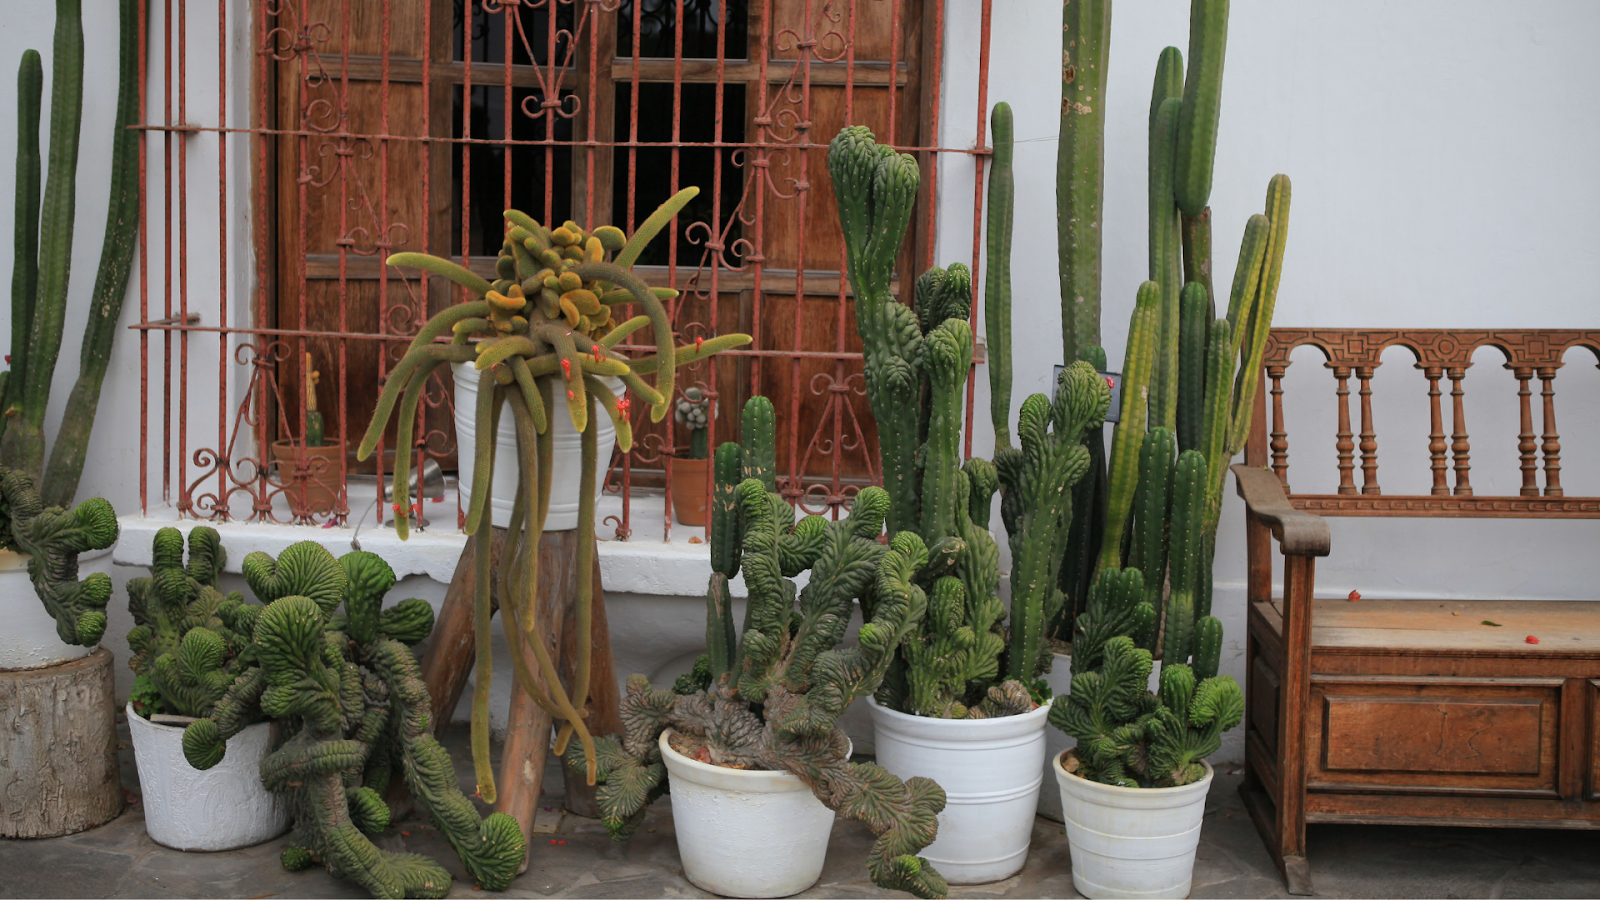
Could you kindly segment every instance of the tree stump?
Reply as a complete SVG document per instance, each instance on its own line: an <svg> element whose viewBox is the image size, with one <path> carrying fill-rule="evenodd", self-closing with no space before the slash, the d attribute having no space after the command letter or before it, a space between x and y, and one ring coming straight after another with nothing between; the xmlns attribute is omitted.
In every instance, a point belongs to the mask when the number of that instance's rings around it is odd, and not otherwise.
<svg viewBox="0 0 1600 900"><path fill-rule="evenodd" d="M111 652L102 647L83 659L34 669L0 671L0 838L43 838L75 833L104 824L122 811L123 803L118 756Z"/></svg>

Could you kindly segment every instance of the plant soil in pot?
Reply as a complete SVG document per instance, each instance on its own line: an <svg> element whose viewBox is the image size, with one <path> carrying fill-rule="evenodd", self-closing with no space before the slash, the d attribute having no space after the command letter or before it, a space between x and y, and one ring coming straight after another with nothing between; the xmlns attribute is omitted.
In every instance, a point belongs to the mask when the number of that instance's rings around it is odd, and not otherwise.
<svg viewBox="0 0 1600 900"><path fill-rule="evenodd" d="M788 772L728 768L692 759L672 749L671 742L677 733L669 729L659 737L659 748L670 778L673 815L679 850L686 877L701 889L729 897L770 898L791 896L812 886L821 875L835 813L816 799L808 785Z"/></svg>
<svg viewBox="0 0 1600 900"><path fill-rule="evenodd" d="M1069 772L1066 766L1079 767L1074 750L1055 759L1053 767L1059 787L1071 857L1071 869L1076 890L1091 900L1118 898L1187 898L1205 809L1205 800L1215 772L1209 763L1202 763L1206 774L1197 781L1176 787L1158 788L1123 787L1098 783Z"/></svg>
<svg viewBox="0 0 1600 900"><path fill-rule="evenodd" d="M155 842L177 850L219 851L245 847L275 838L289 828L288 808L261 784L260 763L269 754L271 725L265 721L253 724L227 740L224 761L205 771L197 770L186 761L182 750L183 724L157 724L138 715L130 702L126 710L140 781L146 831Z"/></svg>
<svg viewBox="0 0 1600 900"><path fill-rule="evenodd" d="M986 718L950 719L910 715L887 708L869 697L868 703L874 725L877 762L897 777L925 776L945 789L947 804L939 819L938 837L924 852L951 884L980 884L1008 878L1022 869L1027 857L1041 784L1048 705L1024 714Z"/></svg>

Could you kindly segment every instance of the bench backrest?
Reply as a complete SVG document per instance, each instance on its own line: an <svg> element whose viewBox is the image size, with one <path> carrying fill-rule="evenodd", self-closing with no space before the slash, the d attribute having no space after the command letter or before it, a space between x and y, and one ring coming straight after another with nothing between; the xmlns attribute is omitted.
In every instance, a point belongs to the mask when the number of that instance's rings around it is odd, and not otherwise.
<svg viewBox="0 0 1600 900"><path fill-rule="evenodd" d="M1260 391L1245 463L1254 466L1270 466L1284 485L1292 506L1325 515L1462 517L1600 518L1600 497L1568 497L1560 483L1560 439L1556 428L1554 380L1567 350L1583 346L1600 358L1600 330L1316 329L1273 328L1266 347L1263 370L1271 416L1269 424ZM1430 493L1423 495L1385 495L1378 482L1378 443L1374 428L1371 382L1385 349L1394 346L1409 348L1426 380L1430 414L1429 452L1432 481ZM1522 487L1515 496L1475 495L1469 477L1471 448L1463 404L1463 382L1475 351L1489 345L1504 353L1505 367L1517 381L1520 410L1519 450ZM1296 494L1290 488L1288 431L1285 419L1282 382L1294 348L1304 345L1319 347L1336 382L1337 428L1335 451L1340 483L1335 494ZM1533 378L1541 382L1541 433L1534 433ZM1350 378L1357 381L1359 432L1352 431ZM1448 379L1451 431L1446 435L1441 382ZM1359 449L1361 476L1357 485L1355 452Z"/></svg>

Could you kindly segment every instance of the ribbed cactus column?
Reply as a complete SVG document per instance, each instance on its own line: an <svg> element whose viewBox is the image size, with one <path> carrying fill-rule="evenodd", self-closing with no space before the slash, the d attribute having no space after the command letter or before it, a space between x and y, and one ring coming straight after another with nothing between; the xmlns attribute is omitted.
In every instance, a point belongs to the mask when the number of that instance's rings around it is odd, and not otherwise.
<svg viewBox="0 0 1600 900"><path fill-rule="evenodd" d="M991 115L993 153L989 175L986 228L987 272L985 276L984 313L989 375L991 415L997 449L1011 445L1009 424L1012 376L1011 333L1011 295L1010 262L1015 188L1012 169L1013 143L1012 113L1008 103L996 103Z"/></svg>
<svg viewBox="0 0 1600 900"><path fill-rule="evenodd" d="M1102 228L1104 155L1105 103L1112 6L1110 0L1073 0L1063 3L1062 95L1056 174L1056 209L1063 351L1062 361L1079 360L1081 348L1100 344Z"/></svg>

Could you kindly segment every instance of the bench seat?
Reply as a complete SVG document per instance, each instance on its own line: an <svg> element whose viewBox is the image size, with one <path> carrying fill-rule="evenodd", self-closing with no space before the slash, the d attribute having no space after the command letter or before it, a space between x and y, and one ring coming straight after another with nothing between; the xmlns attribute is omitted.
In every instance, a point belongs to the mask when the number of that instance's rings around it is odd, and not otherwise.
<svg viewBox="0 0 1600 900"><path fill-rule="evenodd" d="M1313 654L1353 652L1424 654L1451 652L1520 656L1574 656L1600 659L1600 601L1580 601L1376 599L1365 597L1355 603L1345 599L1315 599L1312 627ZM1530 635L1539 639L1537 644L1526 641Z"/></svg>

